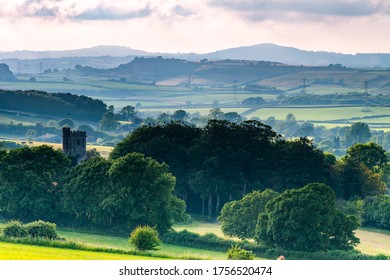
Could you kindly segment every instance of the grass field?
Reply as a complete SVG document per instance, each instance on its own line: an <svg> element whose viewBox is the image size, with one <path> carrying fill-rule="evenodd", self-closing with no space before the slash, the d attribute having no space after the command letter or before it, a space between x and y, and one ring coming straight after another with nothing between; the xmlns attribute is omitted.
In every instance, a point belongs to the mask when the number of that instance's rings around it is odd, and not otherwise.
<svg viewBox="0 0 390 280"><path fill-rule="evenodd" d="M390 109L387 107L369 107L370 112L366 112L367 107L332 107L324 108L318 107L320 108L269 108L259 109L252 113L247 116L249 118L254 117L258 117L263 120L266 120L268 117L273 116L278 120L284 120L289 113L291 113L295 116L297 120L306 121L329 121L345 119L349 119L355 117L360 117L390 114ZM374 120L372 119L367 119L367 122Z"/></svg>
<svg viewBox="0 0 390 280"><path fill-rule="evenodd" d="M361 243L357 246L357 249L366 254L373 255L382 254L390 256L390 231L377 230L367 229L356 229L356 235L360 240ZM179 231L186 229L186 230L195 232L201 234L209 233L213 233L221 237L225 237L222 232L219 223L193 223L195 224L176 226L175 229Z"/></svg>
<svg viewBox="0 0 390 280"><path fill-rule="evenodd" d="M125 254L121 254L105 253L85 251L68 249L56 248L45 247L29 245L0 242L0 260L157 260L162 258L129 255Z"/></svg>
<svg viewBox="0 0 390 280"><path fill-rule="evenodd" d="M134 249L128 242L128 238L102 235L86 233L82 233L73 231L63 231L59 231L60 236L69 240L80 242L87 244L94 245L111 248L127 250ZM199 249L173 245L169 244L161 244L161 250L156 252L161 252L174 258L182 257L183 258L211 259L226 259L226 253L222 252L218 252L210 250Z"/></svg>

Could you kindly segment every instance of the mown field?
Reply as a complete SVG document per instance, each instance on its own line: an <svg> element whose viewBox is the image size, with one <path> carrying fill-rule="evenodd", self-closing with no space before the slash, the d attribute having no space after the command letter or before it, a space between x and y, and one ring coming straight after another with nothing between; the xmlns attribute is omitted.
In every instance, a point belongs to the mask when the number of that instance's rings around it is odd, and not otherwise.
<svg viewBox="0 0 390 280"><path fill-rule="evenodd" d="M157 260L162 258L129 255L125 254L103 253L78 250L57 248L45 247L29 245L8 243L4 242L0 242L0 260Z"/></svg>
<svg viewBox="0 0 390 280"><path fill-rule="evenodd" d="M152 252L147 256L135 256L127 254L93 252L89 251L46 247L0 242L0 259L15 260L105 260L143 260L168 258L175 259L201 259L222 260L227 258L227 254L223 252L166 244L162 244L157 252ZM128 237L122 237L90 233L67 229L58 230L59 236L69 241L73 241L91 247L117 249L125 251L131 251L135 249L128 241ZM362 241L356 248L363 253L373 255L382 254L390 256L390 231L371 229L358 229L355 234ZM226 238L222 233L220 225L216 223L195 222L187 225L174 226L176 231L185 230L201 234L213 233L220 237ZM261 260L261 255L256 257Z"/></svg>

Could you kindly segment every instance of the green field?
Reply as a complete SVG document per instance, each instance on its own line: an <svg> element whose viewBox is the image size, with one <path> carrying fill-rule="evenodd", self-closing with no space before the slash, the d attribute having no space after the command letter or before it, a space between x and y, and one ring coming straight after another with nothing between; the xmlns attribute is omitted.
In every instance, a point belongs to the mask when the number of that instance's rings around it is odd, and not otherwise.
<svg viewBox="0 0 390 280"><path fill-rule="evenodd" d="M138 256L123 254L103 253L69 249L55 248L37 246L29 245L0 242L0 260L157 260L162 258Z"/></svg>
<svg viewBox="0 0 390 280"><path fill-rule="evenodd" d="M102 235L86 233L82 233L73 231L66 231L62 230L64 231L59 231L60 236L69 240L80 242L87 244L101 247L105 247L119 249L128 250L135 249L128 242L128 238ZM173 258L179 258L213 259L226 259L226 253L209 250L199 249L173 245L169 244L161 244L161 250L156 252L161 252Z"/></svg>
<svg viewBox="0 0 390 280"><path fill-rule="evenodd" d="M249 118L254 117L258 117L263 120L266 120L268 117L273 116L278 120L284 120L287 115L291 113L295 116L298 121L329 121L346 119L350 119L354 117L361 117L381 115L385 115L390 114L390 109L387 107L326 107L323 108L319 107L317 108L269 108L259 109L247 116L245 116ZM370 122L375 119L371 118L366 121ZM368 108L369 112L366 112Z"/></svg>
<svg viewBox="0 0 390 280"><path fill-rule="evenodd" d="M0 259L7 260L138 260L161 259L161 257L176 259L207 259L222 260L227 258L226 253L209 250L166 244L160 246L161 249L155 252L150 252L150 256L135 256L127 254L109 253L104 253L89 251L48 247L0 242ZM128 251L134 250L134 247L128 243L128 238L98 234L88 233L72 230L58 230L59 236L69 241L73 241L91 247L117 249ZM373 255L382 254L390 256L390 231L371 229L357 229L356 236L362 241L356 248L363 253ZM220 237L226 238L222 233L220 225L216 223L195 222L191 224L176 226L175 230L179 231L185 229L189 231L201 234L213 233Z"/></svg>

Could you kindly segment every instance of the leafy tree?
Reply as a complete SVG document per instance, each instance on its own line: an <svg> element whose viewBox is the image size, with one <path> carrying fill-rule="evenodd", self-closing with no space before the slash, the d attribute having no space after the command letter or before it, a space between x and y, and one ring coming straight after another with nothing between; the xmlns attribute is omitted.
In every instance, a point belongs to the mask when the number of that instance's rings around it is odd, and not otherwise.
<svg viewBox="0 0 390 280"><path fill-rule="evenodd" d="M161 242L158 237L158 233L156 229L149 227L151 226L138 226L138 227L134 229L129 238L129 243L135 246L138 250L142 251L153 250L158 250L158 246L159 246Z"/></svg>
<svg viewBox="0 0 390 280"><path fill-rule="evenodd" d="M168 164L173 174L176 178L176 193L182 197L186 202L190 189L188 180L191 175L191 159L189 153L190 148L198 141L201 133L201 129L185 124L175 122L153 126L142 126L136 129L121 142L116 145L110 156L113 160L132 152L139 152L155 159L160 162L164 162Z"/></svg>
<svg viewBox="0 0 390 280"><path fill-rule="evenodd" d="M169 171L168 167L165 163L161 164L155 160L138 153L130 153L125 156L114 160L108 172L108 179L110 182L105 190L105 196L101 203L103 210L107 212L110 219L109 226L116 228L123 228L132 229L139 225L145 225L156 226L159 232L164 232L171 228L174 220L172 213L183 212L176 209L172 211L172 200L175 183L175 177ZM176 202L175 206L179 205Z"/></svg>
<svg viewBox="0 0 390 280"><path fill-rule="evenodd" d="M240 200L232 201L225 204L221 211L221 215L217 218L221 224L223 233L228 236L241 238L239 239L254 238L257 220L260 213L264 212L266 203L278 195L278 193L272 190L267 189L262 192L258 191L254 191L246 195Z"/></svg>
<svg viewBox="0 0 390 280"><path fill-rule="evenodd" d="M136 114L135 107L134 107L130 105L126 106L125 106L121 109L120 114L121 115L126 119L124 120L131 120L135 115Z"/></svg>
<svg viewBox="0 0 390 280"><path fill-rule="evenodd" d="M312 182L321 182L325 183L327 179L327 164L325 160L325 156L323 152L314 146L310 140L306 138L301 138L292 140L275 142L274 152L269 160L269 172L267 185L273 186L273 189L277 191L282 191L289 188L296 188Z"/></svg>
<svg viewBox="0 0 390 280"><path fill-rule="evenodd" d="M102 118L100 121L100 129L101 129L105 131L113 131L119 126L119 122L117 121L114 113L110 111L105 113L104 113Z"/></svg>
<svg viewBox="0 0 390 280"><path fill-rule="evenodd" d="M107 180L108 172L111 166L111 162L101 157L95 156L72 168L65 177L63 181L65 182L61 191L61 197L62 211L70 216L71 222L77 225L106 227L109 222L109 215L102 209L101 204L106 195L106 190L107 186L110 182Z"/></svg>
<svg viewBox="0 0 390 280"><path fill-rule="evenodd" d="M354 235L353 230L357 229L358 223L355 217L351 216L346 216L336 209L335 202L335 195L331 188L321 183L311 183L302 188L286 191L267 203L265 212L259 215L256 231L256 238L258 242L273 246L279 246L285 249L305 251L323 251L331 249L339 249L344 250L349 249L356 245L359 241Z"/></svg>
<svg viewBox="0 0 390 280"><path fill-rule="evenodd" d="M366 197L366 196L382 194L386 191L387 187L379 174L373 172L367 167L363 164L358 161L353 159L349 157L346 157L336 166L340 182L343 195L344 199L348 199L355 196L362 198Z"/></svg>
<svg viewBox="0 0 390 280"><path fill-rule="evenodd" d="M363 218L363 225L386 229L390 229L390 195L381 195L376 197L371 201L366 204L364 213Z"/></svg>
<svg viewBox="0 0 390 280"><path fill-rule="evenodd" d="M0 203L2 209L3 215L7 218L26 220L38 219L53 220L58 218L59 198L59 194L58 183L70 165L70 160L60 151L55 150L51 147L43 145L36 147L25 147L17 149L13 149L4 155L1 162L0 175Z"/></svg>
<svg viewBox="0 0 390 280"><path fill-rule="evenodd" d="M228 121L231 122L240 122L244 119L236 112L229 112L224 114L223 119Z"/></svg>
<svg viewBox="0 0 390 280"><path fill-rule="evenodd" d="M370 143L366 144L356 144L350 147L347 151L345 158L355 160L363 164L373 172L377 168L383 169L389 161L388 157L385 150L379 145L374 143Z"/></svg>
<svg viewBox="0 0 390 280"><path fill-rule="evenodd" d="M178 110L174 112L171 119L173 120L171 121L178 121L184 123L189 119L189 116L186 111L182 110Z"/></svg>
<svg viewBox="0 0 390 280"><path fill-rule="evenodd" d="M214 108L209 111L209 116L208 114L209 119L220 120L222 120L224 116L224 114L220 108Z"/></svg>
<svg viewBox="0 0 390 280"><path fill-rule="evenodd" d="M366 123L362 122L356 122L346 131L345 138L346 136L345 141L348 146L358 143L364 143L368 142L371 136L370 128L369 127Z"/></svg>

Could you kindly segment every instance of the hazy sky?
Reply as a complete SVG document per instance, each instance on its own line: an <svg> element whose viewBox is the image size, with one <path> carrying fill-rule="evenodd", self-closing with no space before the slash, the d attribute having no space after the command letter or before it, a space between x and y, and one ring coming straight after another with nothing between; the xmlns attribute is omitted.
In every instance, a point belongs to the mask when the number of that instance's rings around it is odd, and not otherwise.
<svg viewBox="0 0 390 280"><path fill-rule="evenodd" d="M33 50L73 49L101 45L118 45L150 51L171 52L193 52L202 53L226 48L263 43L273 43L286 46L292 46L307 50L321 50L348 53L367 52L390 52L390 0L95 0L0 0L0 51L19 50L25 49Z"/></svg>

